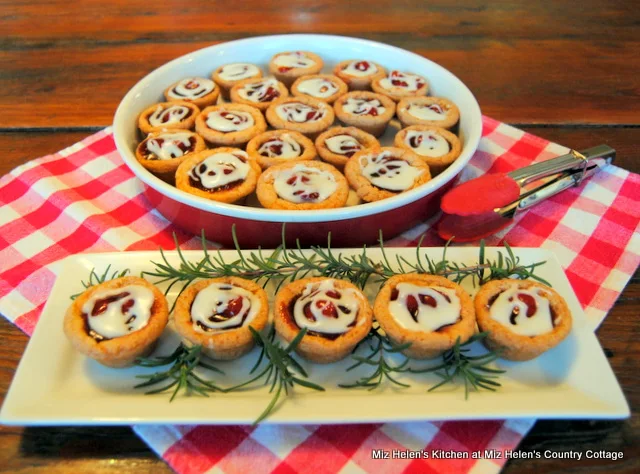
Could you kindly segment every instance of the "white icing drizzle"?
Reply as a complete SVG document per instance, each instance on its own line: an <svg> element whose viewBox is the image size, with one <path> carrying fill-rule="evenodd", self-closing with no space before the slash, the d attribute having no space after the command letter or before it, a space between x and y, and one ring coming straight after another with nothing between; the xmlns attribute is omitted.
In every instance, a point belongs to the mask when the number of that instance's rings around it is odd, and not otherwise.
<svg viewBox="0 0 640 474"><path fill-rule="evenodd" d="M152 138L148 138L146 142L146 148L151 155L147 158L150 159L167 160L183 156L186 153L180 148L180 144L188 150L186 151L191 151L191 139L193 135L183 132L179 132L175 133L163 133Z"/></svg>
<svg viewBox="0 0 640 474"><path fill-rule="evenodd" d="M189 115L191 111L188 107L181 105L171 105L165 109L162 105L158 105L153 113L148 118L150 125L154 127L167 125L180 122Z"/></svg>
<svg viewBox="0 0 640 474"><path fill-rule="evenodd" d="M427 105L419 104L409 104L405 110L411 115L419 119L425 120L436 121L440 121L445 120L447 115L448 109L444 109L438 104L431 104Z"/></svg>
<svg viewBox="0 0 640 474"><path fill-rule="evenodd" d="M204 188L214 190L218 188L237 181L246 179L250 167L247 162L248 155L242 151L235 151L232 153L226 152L216 153L210 156L200 163L194 166L190 171L190 177L199 182Z"/></svg>
<svg viewBox="0 0 640 474"><path fill-rule="evenodd" d="M274 180L274 188L276 192L281 198L294 203L317 202L322 202L332 195L337 189L337 183L334 176L330 172L306 166L307 165L299 164L291 168L279 171L277 173Z"/></svg>
<svg viewBox="0 0 640 474"><path fill-rule="evenodd" d="M389 312L402 327L409 330L433 332L444 326L456 323L460 319L461 309L461 303L454 289L436 286L430 287L417 285L410 283L400 283L396 287L398 294L397 299L390 301L388 305Z"/></svg>
<svg viewBox="0 0 640 474"><path fill-rule="evenodd" d="M376 73L379 69L373 63L366 61L351 61L342 71L345 73L355 77L363 77L371 75Z"/></svg>
<svg viewBox="0 0 640 474"><path fill-rule="evenodd" d="M356 115L370 115L377 116L383 113L386 109L378 99L368 99L348 98L343 105L343 111Z"/></svg>
<svg viewBox="0 0 640 474"><path fill-rule="evenodd" d="M519 289L515 283L508 289L500 294L493 303L489 309L490 317L509 329L513 333L525 336L535 336L550 333L553 329L553 324L549 299L539 294L539 290L533 290ZM535 312L531 316L527 316L527 312L534 309L529 307L526 301L522 301L531 298L535 301ZM515 324L512 323L512 313L518 313L513 320ZM527 295L521 299L519 295Z"/></svg>
<svg viewBox="0 0 640 474"><path fill-rule="evenodd" d="M302 81L298 85L298 90L303 93L314 97L323 98L328 98L338 92L338 87L331 81L324 78L314 78Z"/></svg>
<svg viewBox="0 0 640 474"><path fill-rule="evenodd" d="M215 87L215 83L209 79L196 77L190 77L182 80L168 92L168 97L176 99L187 100L193 100L198 99L212 92Z"/></svg>
<svg viewBox="0 0 640 474"><path fill-rule="evenodd" d="M196 332L203 333L217 332L236 328L248 325L260 311L261 305L259 298L253 293L236 285L221 283L213 283L197 293L191 307L190 313L193 324L193 328Z"/></svg>
<svg viewBox="0 0 640 474"><path fill-rule="evenodd" d="M385 151L381 153L364 156L360 158L360 164L362 175L377 187L392 191L403 191L409 189L414 183L416 179L424 173L424 170L413 166L405 160L393 157L391 151Z"/></svg>
<svg viewBox="0 0 640 474"><path fill-rule="evenodd" d="M243 99L258 103L261 102L269 102L281 96L278 86L278 81L274 78L267 78L258 82L244 85L243 87L238 90L238 93Z"/></svg>
<svg viewBox="0 0 640 474"><path fill-rule="evenodd" d="M254 125L254 120L250 113L242 111L233 111L217 110L208 114L206 118L206 125L210 128L222 132L234 132L248 129Z"/></svg>
<svg viewBox="0 0 640 474"><path fill-rule="evenodd" d="M276 106L276 114L283 120L298 123L303 123L316 121L324 117L325 113L324 109L317 109L311 106L296 102L291 102Z"/></svg>
<svg viewBox="0 0 640 474"><path fill-rule="evenodd" d="M87 323L90 329L99 335L109 339L120 337L141 329L147 325L151 315L151 311L155 298L154 294L149 288L139 285L129 285L124 287L111 289L99 290L93 293L91 297L85 302L81 312L87 315ZM98 301L105 299L112 299L106 306L102 312L97 311L96 315L92 314Z"/></svg>
<svg viewBox="0 0 640 474"><path fill-rule="evenodd" d="M450 150L449 142L445 138L438 134L425 131L421 131L409 130L405 137L405 143L413 150L420 155L434 158L446 155Z"/></svg>
<svg viewBox="0 0 640 474"><path fill-rule="evenodd" d="M386 89L390 89L396 87L400 87L405 89L408 91L417 91L420 87L421 84L424 88L425 81L421 76L413 74L401 72L402 71L392 70L389 75L380 81L380 86Z"/></svg>
<svg viewBox="0 0 640 474"><path fill-rule="evenodd" d="M264 142L258 150L258 153L269 158L283 158L285 159L296 158L300 156L302 151L302 146L288 134L284 133L278 138L274 138Z"/></svg>
<svg viewBox="0 0 640 474"><path fill-rule="evenodd" d="M350 135L343 134L331 137L325 140L325 144L330 151L336 154L342 155L351 156L362 149L363 147L360 142Z"/></svg>
<svg viewBox="0 0 640 474"><path fill-rule="evenodd" d="M301 52L294 52L292 53L287 53L281 54L276 56L274 60L274 64L280 67L291 68L307 68L312 66L316 64L314 60L308 57L305 53Z"/></svg>
<svg viewBox="0 0 640 474"><path fill-rule="evenodd" d="M221 68L218 74L219 78L228 81L236 81L253 77L258 75L261 71L255 65L247 63L233 63L225 65Z"/></svg>
<svg viewBox="0 0 640 474"><path fill-rule="evenodd" d="M334 280L326 279L319 283L311 283L307 284L301 295L294 304L293 314L296 324L301 328L307 328L313 331L325 334L342 334L348 331L355 321L359 308L359 302L353 289L337 289ZM314 322L305 315L305 306L315 320Z"/></svg>

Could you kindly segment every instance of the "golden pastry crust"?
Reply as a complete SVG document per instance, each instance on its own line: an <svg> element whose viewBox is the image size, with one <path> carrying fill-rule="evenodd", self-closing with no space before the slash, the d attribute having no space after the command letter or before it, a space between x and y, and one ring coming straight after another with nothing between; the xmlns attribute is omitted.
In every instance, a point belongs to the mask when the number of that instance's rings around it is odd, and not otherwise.
<svg viewBox="0 0 640 474"><path fill-rule="evenodd" d="M396 107L395 103L386 96L372 92L364 91L354 91L346 94L337 99L334 104L335 113L339 120L348 125L356 127L376 137L382 136L388 124L394 116ZM384 107L384 111L380 112L376 111L376 115L368 114L354 114L345 109L345 106L350 99L371 101L376 100Z"/></svg>
<svg viewBox="0 0 640 474"><path fill-rule="evenodd" d="M183 338L195 345L202 345L202 352L213 360L230 360L235 359L249 352L254 346L254 340L249 327L253 327L257 331L262 331L266 325L268 320L269 310L267 294L261 286L252 281L236 277L223 277L211 279L202 280L187 287L176 301L174 313L174 322L176 331ZM228 284L242 288L254 294L260 302L260 310L249 323L238 328L226 330L214 331L207 333L198 332L193 327L193 321L191 317L191 307L198 293L214 283Z"/></svg>
<svg viewBox="0 0 640 474"><path fill-rule="evenodd" d="M372 80L385 77L386 73L385 69L377 63L372 61L360 60L348 60L338 63L333 70L334 75L338 77L348 85L349 90L371 90L371 84ZM361 67L365 67L370 68L370 64L376 66L376 72L366 76L358 76L350 74L349 72L345 70L350 64L355 62L356 63L361 63Z"/></svg>
<svg viewBox="0 0 640 474"><path fill-rule="evenodd" d="M252 106L264 112L271 104L276 99L289 97L289 92L286 86L281 82L274 78L253 78L240 81L233 86L230 91L230 97L232 102ZM269 91L268 88L264 91L267 93L262 96L262 100L252 101L241 96L241 91L248 86L252 85L265 83L270 80L274 82L273 86L271 86L275 92Z"/></svg>
<svg viewBox="0 0 640 474"><path fill-rule="evenodd" d="M373 317L372 310L366 298L356 286L349 282L335 279L335 286L337 290L352 289L355 293L359 307L354 326L333 340L317 335L306 334L296 348L296 352L305 359L318 363L330 363L338 361L348 356L359 342L366 337L371 328ZM288 343L294 339L301 330L295 322L291 313L290 307L308 284L319 283L328 279L324 277L313 277L295 281L283 287L276 296L274 307L274 324L277 333Z"/></svg>
<svg viewBox="0 0 640 474"><path fill-rule="evenodd" d="M388 88L383 86L382 81L387 78L392 79L393 74L406 74L399 71L391 71L388 76L383 77L379 77L373 80L371 84L373 91L387 96L397 102L407 97L411 97L426 96L429 90L429 84L426 78L420 75L412 73L405 73L419 78L424 84L415 91L409 90L406 87L392 86Z"/></svg>
<svg viewBox="0 0 640 474"><path fill-rule="evenodd" d="M149 134L136 148L136 159L148 170L152 173L168 183L175 184L175 174L177 169L188 154L200 152L206 148L203 138L191 131L169 131L167 132L157 132ZM172 158L159 159L156 154L149 151L147 147L149 140L169 140L175 133L183 134L189 138L190 144L187 150L183 151L183 155Z"/></svg>
<svg viewBox="0 0 640 474"><path fill-rule="evenodd" d="M324 161L333 165L342 170L344 166L352 155L361 150L354 150L351 155L335 153L329 149L326 140L339 135L347 135L357 140L362 147L362 149L379 148L381 143L372 135L355 127L333 127L319 135L315 141L315 146L319 156Z"/></svg>
<svg viewBox="0 0 640 474"><path fill-rule="evenodd" d="M321 57L314 53L307 51L297 51L293 52L281 52L274 55L269 63L269 73L275 76L280 81L284 83L288 87L290 87L296 79L302 76L317 74L322 70L324 63ZM296 67L288 68L275 64L276 58L282 55L294 54L296 53L300 53L305 57L311 59L315 63L307 67Z"/></svg>
<svg viewBox="0 0 640 474"><path fill-rule="evenodd" d="M333 108L326 103L310 97L304 96L299 97L293 97L283 98L273 101L266 112L266 116L267 120L272 127L276 129L284 129L296 131L305 135L313 139L319 134L328 128L333 122L335 117ZM300 104L304 107L310 107L322 113L321 117L312 121L298 122L285 119L278 114L279 107L289 104L293 105Z"/></svg>
<svg viewBox="0 0 640 474"><path fill-rule="evenodd" d="M144 356L151 352L167 324L169 310L167 301L164 295L157 287L140 277L127 276L107 281L89 288L75 299L66 312L63 326L65 334L76 350L104 365L110 367L126 367L132 365L138 357ZM95 292L125 287L131 285L144 286L154 293L154 301L151 308L151 314L147 325L138 330L122 336L103 340L99 342L88 334L85 317L82 312L82 308Z"/></svg>
<svg viewBox="0 0 640 474"><path fill-rule="evenodd" d="M403 127L418 125L434 126L449 129L453 128L458 122L460 117L460 113L458 107L448 99L435 97L408 97L401 99L397 106L397 115ZM435 106L435 110L442 110L444 114L443 120L428 120L422 119L410 113L411 106L425 106L423 107Z"/></svg>
<svg viewBox="0 0 640 474"><path fill-rule="evenodd" d="M277 164L314 160L317 156L317 151L312 141L308 138L300 133L294 131L281 129L283 130L274 130L265 132L253 138L247 145L246 150L250 158L256 161L264 169ZM290 158L284 158L276 156L270 157L259 152L260 148L266 143L275 139L284 139L294 140L301 148L301 152L299 156Z"/></svg>
<svg viewBox="0 0 640 474"><path fill-rule="evenodd" d="M215 146L241 146L245 144L255 136L266 131L267 125L261 112L254 107L242 104L222 104L220 105L207 107L197 116L195 124L197 132L208 142ZM249 127L241 130L225 132L214 129L207 125L207 121L210 115L218 112L232 114L236 113L245 114L249 114L253 120L253 124Z"/></svg>
<svg viewBox="0 0 640 474"><path fill-rule="evenodd" d="M311 210L335 208L343 207L346 203L349 193L349 186L345 177L334 167L328 164L315 160L314 161L292 162L279 164L271 167L263 172L258 180L256 191L257 196L262 206L271 209L300 210ZM292 169L299 165L329 173L333 176L336 182L337 188L334 193L321 202L308 202L298 203L292 202L278 195L274 186L274 182L278 174L284 171Z"/></svg>
<svg viewBox="0 0 640 474"><path fill-rule="evenodd" d="M248 195L254 191L261 169L257 162L249 158L244 151L237 148L227 147L221 147L210 149L190 155L181 163L176 172L176 187L181 190L206 199L227 203L233 203ZM210 157L219 153L229 153L244 157L249 167L247 175L242 182L227 189L209 191L201 189L192 185L190 177L191 170Z"/></svg>
<svg viewBox="0 0 640 474"><path fill-rule="evenodd" d="M169 102L181 101L193 103L200 108L203 108L210 105L215 104L220 93L219 87L214 82L206 78L194 77L190 77L177 82L169 86L164 92L165 99ZM179 97L177 92L174 91L175 88L180 86L185 81L187 89L192 88L197 88L203 81L211 81L213 89L206 94L196 98Z"/></svg>
<svg viewBox="0 0 640 474"><path fill-rule="evenodd" d="M227 100L231 99L230 98L230 91L233 86L239 82L243 80L257 78L261 78L263 75L262 71L257 65L250 63L246 63L252 66L254 66L257 70L256 74L250 77L246 77L241 79L233 80L224 79L220 75L222 71L226 66L230 66L231 64L226 64L219 67L213 72L211 76L213 80L220 88L222 97ZM236 64L238 63L231 63Z"/></svg>
<svg viewBox="0 0 640 474"><path fill-rule="evenodd" d="M375 318L387 335L397 346L410 342L411 346L402 352L409 357L419 359L433 358L438 356L455 345L457 338L462 343L466 342L475 332L476 322L474 307L472 299L462 287L444 277L424 274L402 274L390 278L381 289L375 300L373 309ZM461 308L459 320L453 324L442 327L435 331L420 331L405 329L388 309L394 289L401 283L408 283L426 287L441 287L454 290L456 295L460 299Z"/></svg>
<svg viewBox="0 0 640 474"><path fill-rule="evenodd" d="M192 103L183 101L173 101L171 102L165 102L154 104L143 111L138 118L138 126L141 132L145 135L150 133L176 129L187 130L193 130L197 117L200 112L199 107ZM181 107L189 109L183 117L177 121L162 121L157 124L155 124L150 121L154 115L162 115L167 114L171 115L169 109L174 110Z"/></svg>
<svg viewBox="0 0 640 474"><path fill-rule="evenodd" d="M345 166L345 175L350 185L356 192L363 201L370 202L381 200L395 196L401 192L406 192L428 182L431 178L429 167L422 159L412 152L406 149L389 147L384 147L377 149L363 150L351 157ZM415 179L412 186L402 191L392 191L375 186L369 179L362 174L361 164L367 158L376 154L380 154L386 152L390 153L394 157L407 162L412 167L422 170L422 174Z"/></svg>
<svg viewBox="0 0 640 474"><path fill-rule="evenodd" d="M394 146L408 150L413 152L427 163L431 171L432 177L437 176L449 166L460 156L462 147L460 140L456 135L443 128L425 125L414 125L399 131L396 135L394 141ZM425 132L441 136L449 143L449 152L441 156L435 157L431 157L421 154L407 142L407 134L411 131Z"/></svg>
<svg viewBox="0 0 640 474"><path fill-rule="evenodd" d="M291 87L291 93L295 96L308 96L322 101L331 104L338 98L348 92L348 85L335 75L321 74L315 74L317 75L302 76L295 81ZM304 88L304 83L311 80L324 80L329 82L337 88L336 92L329 96L324 97L299 90L302 84Z"/></svg>
<svg viewBox="0 0 640 474"><path fill-rule="evenodd" d="M488 335L483 341L488 348L500 351L500 357L510 360L525 361L537 357L546 351L556 346L565 339L572 329L572 316L564 298L551 288L535 281L525 280L502 279L491 281L483 285L475 296L474 303L478 325L481 331L488 331ZM526 336L517 334L491 317L489 309L493 298L497 297L502 292L512 287L512 285L516 285L518 289L539 289L549 301L554 320L552 331L541 335L533 336Z"/></svg>

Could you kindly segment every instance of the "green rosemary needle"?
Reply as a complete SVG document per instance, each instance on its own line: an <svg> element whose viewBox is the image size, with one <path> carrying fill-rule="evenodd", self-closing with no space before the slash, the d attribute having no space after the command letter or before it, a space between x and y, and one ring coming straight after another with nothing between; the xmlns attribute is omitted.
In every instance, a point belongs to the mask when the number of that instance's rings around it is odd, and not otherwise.
<svg viewBox="0 0 640 474"><path fill-rule="evenodd" d="M108 280L123 277L130 273L130 269L125 269L121 271L115 271L109 274L111 265L110 263L102 274L98 274L94 267L91 271L87 280L88 281L80 281L85 290L93 286L103 283ZM80 292L71 296L70 299L74 300L84 292Z"/></svg>

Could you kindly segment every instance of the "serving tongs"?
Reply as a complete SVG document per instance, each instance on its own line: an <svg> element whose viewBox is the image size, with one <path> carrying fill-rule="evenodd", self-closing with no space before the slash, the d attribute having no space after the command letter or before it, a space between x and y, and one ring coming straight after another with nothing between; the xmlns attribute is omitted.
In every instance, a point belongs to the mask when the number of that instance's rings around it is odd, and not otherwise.
<svg viewBox="0 0 640 474"><path fill-rule="evenodd" d="M568 188L579 185L586 179L613 161L616 153L614 149L606 145L600 145L580 152L573 150L564 155L507 173L499 173L482 176L464 183L447 192L442 198L441 207L443 214L437 225L438 234L445 240L451 239L458 242L474 241L491 235L509 225L517 214Z"/></svg>

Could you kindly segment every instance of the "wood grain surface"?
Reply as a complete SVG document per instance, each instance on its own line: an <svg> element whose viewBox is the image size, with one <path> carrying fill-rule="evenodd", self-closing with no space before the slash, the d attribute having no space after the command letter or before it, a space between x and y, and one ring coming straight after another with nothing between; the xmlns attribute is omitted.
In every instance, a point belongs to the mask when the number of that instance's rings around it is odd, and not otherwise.
<svg viewBox="0 0 640 474"><path fill-rule="evenodd" d="M489 1L345 0L293 1L250 0L243 2L214 1L164 2L122 1L0 0L0 176L31 159L57 151L110 124L121 97L143 76L172 58L215 43L256 35L301 32L326 33L368 38L412 50L450 69L468 85L479 100L483 113L545 138L578 149L606 142L618 150L617 165L640 173L640 11L636 1L573 1L533 2L529 0ZM597 450L624 451L624 459L615 463L604 460L576 461L557 459L508 461L504 473L602 472L640 473L640 325L640 277L636 274L597 333L632 408L632 418L620 421L539 421L520 446L523 451L544 450L555 452ZM0 472L20 473L117 472L163 473L171 470L128 428L55 427L50 428L0 427ZM0 317L0 404L4 398L28 337Z"/></svg>

